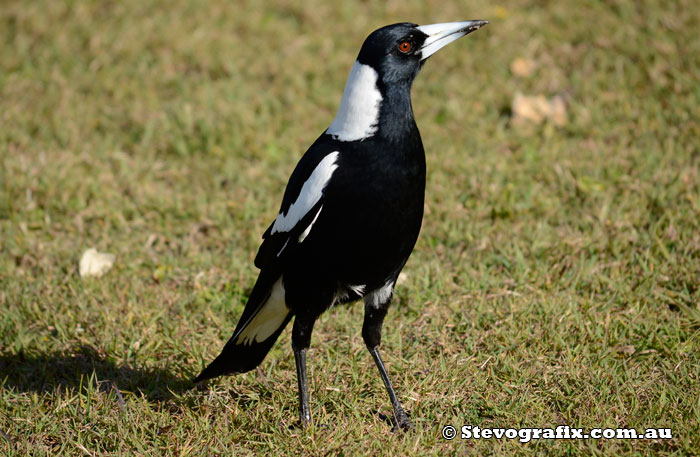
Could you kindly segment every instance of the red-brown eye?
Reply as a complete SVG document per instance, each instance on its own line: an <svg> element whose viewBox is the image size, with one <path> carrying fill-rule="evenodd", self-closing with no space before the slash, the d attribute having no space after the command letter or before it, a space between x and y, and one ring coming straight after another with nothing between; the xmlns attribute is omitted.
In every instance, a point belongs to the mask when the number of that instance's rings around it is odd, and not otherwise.
<svg viewBox="0 0 700 457"><path fill-rule="evenodd" d="M412 43L409 41L402 41L398 46L398 50L404 54L409 52L412 48Z"/></svg>

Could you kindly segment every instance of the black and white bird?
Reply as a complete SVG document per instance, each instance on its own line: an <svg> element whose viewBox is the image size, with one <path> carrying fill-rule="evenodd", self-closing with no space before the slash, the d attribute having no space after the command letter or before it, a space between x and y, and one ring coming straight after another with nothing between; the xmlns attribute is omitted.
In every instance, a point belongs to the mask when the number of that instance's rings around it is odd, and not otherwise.
<svg viewBox="0 0 700 457"><path fill-rule="evenodd" d="M221 353L194 381L198 382L222 375L248 372L261 363L284 328L293 318L292 343L298 377L299 413L302 426L311 422L306 367L306 352L309 347L314 323L321 314L335 304L352 302L364 298L365 309L362 337L377 366L392 403L396 425L404 430L412 426L396 395L378 351L383 321L387 313L397 278L412 252L421 228L426 180L426 165L423 145L413 114L410 93L412 83L427 58L446 45L485 25L487 21L476 20L419 26L411 23L392 24L372 32L365 41L350 72L336 117L328 128L311 146L298 163L289 180L278 216L263 235L263 240L254 262L261 271L233 334Z"/></svg>

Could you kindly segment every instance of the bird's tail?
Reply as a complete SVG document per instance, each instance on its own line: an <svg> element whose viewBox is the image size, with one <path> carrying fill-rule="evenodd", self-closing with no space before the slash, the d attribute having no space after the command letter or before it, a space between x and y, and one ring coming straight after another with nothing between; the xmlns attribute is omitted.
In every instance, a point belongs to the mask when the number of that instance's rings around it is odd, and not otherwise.
<svg viewBox="0 0 700 457"><path fill-rule="evenodd" d="M233 335L227 343L218 357L210 364L194 379L195 383L226 374L243 373L252 370L261 363L291 318L293 314L286 305L283 281L281 276L276 280L270 280L265 274L261 273L236 328Z"/></svg>

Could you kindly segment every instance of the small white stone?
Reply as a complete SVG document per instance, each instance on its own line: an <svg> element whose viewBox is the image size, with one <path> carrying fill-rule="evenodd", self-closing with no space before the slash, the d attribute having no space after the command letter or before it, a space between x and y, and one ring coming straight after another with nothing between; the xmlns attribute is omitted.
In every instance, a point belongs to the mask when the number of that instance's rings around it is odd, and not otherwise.
<svg viewBox="0 0 700 457"><path fill-rule="evenodd" d="M114 254L106 253L99 253L95 248L90 248L84 252L79 263L79 273L81 277L93 276L100 277L112 268L116 258Z"/></svg>

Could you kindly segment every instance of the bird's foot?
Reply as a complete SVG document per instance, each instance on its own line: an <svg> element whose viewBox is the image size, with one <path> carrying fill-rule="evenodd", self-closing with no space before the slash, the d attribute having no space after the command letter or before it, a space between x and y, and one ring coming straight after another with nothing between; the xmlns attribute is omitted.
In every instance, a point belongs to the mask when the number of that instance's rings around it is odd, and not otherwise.
<svg viewBox="0 0 700 457"><path fill-rule="evenodd" d="M306 430L311 426L311 422L303 421L305 420L300 420L300 421L293 423L289 424L288 427L289 430Z"/></svg>
<svg viewBox="0 0 700 457"><path fill-rule="evenodd" d="M399 430L403 431L414 430L415 428L411 422L406 412L402 408L395 413L395 423L393 431L397 431Z"/></svg>
<svg viewBox="0 0 700 457"><path fill-rule="evenodd" d="M310 427L312 423L310 414L303 412L305 411L300 411L299 420L299 421L296 425L298 429L306 430Z"/></svg>

